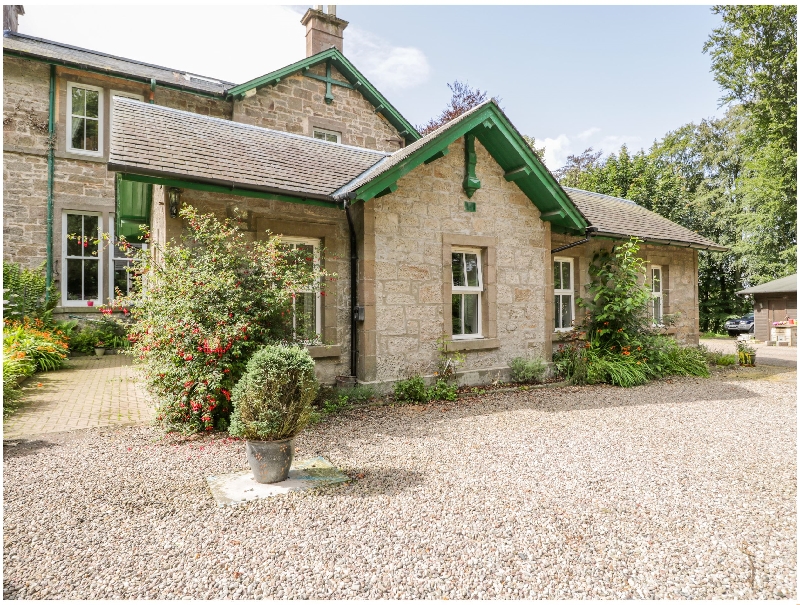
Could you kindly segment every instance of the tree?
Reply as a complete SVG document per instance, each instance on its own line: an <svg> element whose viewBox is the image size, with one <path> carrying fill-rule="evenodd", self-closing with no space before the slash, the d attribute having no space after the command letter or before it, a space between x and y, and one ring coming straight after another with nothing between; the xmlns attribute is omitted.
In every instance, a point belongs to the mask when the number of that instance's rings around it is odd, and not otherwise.
<svg viewBox="0 0 800 605"><path fill-rule="evenodd" d="M539 147L535 146L537 145L535 137L526 135L523 135L523 138L533 152L542 163L544 163L544 158L546 149L545 146Z"/></svg>
<svg viewBox="0 0 800 605"><path fill-rule="evenodd" d="M447 84L452 94L451 98L447 106L438 117L433 118L423 125L418 126L417 129L423 136L451 121L474 107L486 101L488 97L488 93L479 89L473 89L466 83L456 80L452 83ZM493 98L499 105L500 99Z"/></svg>
<svg viewBox="0 0 800 605"><path fill-rule="evenodd" d="M569 155L564 166L554 171L554 175L561 185L569 187L578 187L581 174L588 171L592 168L596 167L602 154L602 150L594 151L591 146L578 155Z"/></svg>

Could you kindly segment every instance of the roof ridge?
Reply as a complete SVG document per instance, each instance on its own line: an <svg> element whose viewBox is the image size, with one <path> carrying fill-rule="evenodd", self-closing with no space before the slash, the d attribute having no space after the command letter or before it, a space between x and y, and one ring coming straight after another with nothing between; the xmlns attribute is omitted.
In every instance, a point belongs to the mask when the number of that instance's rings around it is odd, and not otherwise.
<svg viewBox="0 0 800 605"><path fill-rule="evenodd" d="M76 46L52 40L37 37L8 30L4 30L3 35L4 38L15 38L13 37L41 42L69 49L127 62L143 66L165 70L205 79L225 85L235 85L235 83L219 78L207 76L180 69L153 64L103 52Z"/></svg>
<svg viewBox="0 0 800 605"><path fill-rule="evenodd" d="M638 207L644 210L653 211L648 209L633 201L628 199L592 191L573 187L566 186L562 186L563 189L576 191L588 194L612 199L621 201Z"/></svg>
<svg viewBox="0 0 800 605"><path fill-rule="evenodd" d="M117 103L138 105L171 113L176 113L188 116L205 121L218 122L223 124L261 132L267 132L290 138L312 141L319 144L334 146L341 148L346 148L383 156L382 159L391 155L387 152L383 152L367 148L330 142L304 135L266 128L232 120L199 114L165 106L152 104L127 97L115 96L114 99L118 99Z"/></svg>

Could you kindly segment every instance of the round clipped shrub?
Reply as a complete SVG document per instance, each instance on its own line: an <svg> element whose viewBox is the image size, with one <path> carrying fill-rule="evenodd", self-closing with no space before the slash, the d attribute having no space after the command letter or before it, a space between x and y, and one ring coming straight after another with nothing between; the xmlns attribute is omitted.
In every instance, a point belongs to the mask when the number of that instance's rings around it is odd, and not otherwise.
<svg viewBox="0 0 800 605"><path fill-rule="evenodd" d="M251 358L242 377L233 389L231 398L233 406L229 431L231 435L254 441L274 441L295 437L309 422L312 410L311 404L317 394L318 386L314 371L314 362L305 348L297 346L270 346L261 347Z"/></svg>

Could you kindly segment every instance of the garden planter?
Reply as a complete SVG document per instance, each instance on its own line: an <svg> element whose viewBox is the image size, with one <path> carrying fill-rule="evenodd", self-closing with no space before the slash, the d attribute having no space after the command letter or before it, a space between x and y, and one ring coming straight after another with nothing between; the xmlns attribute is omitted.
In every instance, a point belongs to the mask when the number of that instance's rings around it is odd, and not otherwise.
<svg viewBox="0 0 800 605"><path fill-rule="evenodd" d="M738 354L739 366L746 366L751 367L755 366L756 353L739 352Z"/></svg>
<svg viewBox="0 0 800 605"><path fill-rule="evenodd" d="M294 438L275 441L255 441L247 440L245 446L247 459L257 483L276 483L285 480L288 476L294 454Z"/></svg>
<svg viewBox="0 0 800 605"><path fill-rule="evenodd" d="M97 357L102 357L105 353L105 348L100 348L96 347L94 350Z"/></svg>

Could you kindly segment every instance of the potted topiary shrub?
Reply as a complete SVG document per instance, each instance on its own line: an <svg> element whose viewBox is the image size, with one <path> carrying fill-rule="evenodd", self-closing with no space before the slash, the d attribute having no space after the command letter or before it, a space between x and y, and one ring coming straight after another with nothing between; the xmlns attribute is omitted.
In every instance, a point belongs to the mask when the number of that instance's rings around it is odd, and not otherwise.
<svg viewBox="0 0 800 605"><path fill-rule="evenodd" d="M309 422L312 410L311 406L318 389L313 360L304 348L297 346L270 346L261 347L249 360L244 374L232 391L231 400L233 405L229 433L246 440L245 449L249 465L253 471L255 480L260 483L273 483L282 481L287 478L294 455L294 439Z"/></svg>

